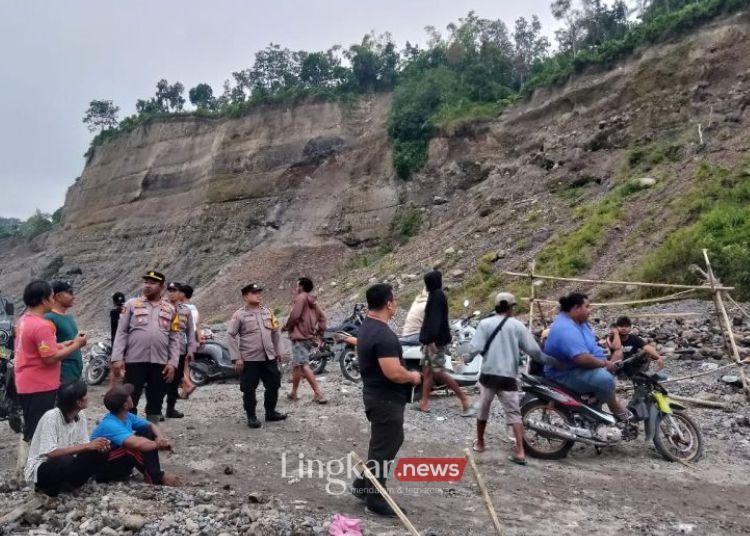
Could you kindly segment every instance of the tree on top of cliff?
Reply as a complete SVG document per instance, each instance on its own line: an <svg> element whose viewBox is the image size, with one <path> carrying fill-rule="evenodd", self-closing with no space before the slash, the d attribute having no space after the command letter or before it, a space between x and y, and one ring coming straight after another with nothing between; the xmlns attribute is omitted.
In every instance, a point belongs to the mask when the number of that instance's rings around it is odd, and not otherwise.
<svg viewBox="0 0 750 536"><path fill-rule="evenodd" d="M170 85L166 79L162 79L157 82L155 97L147 100L139 99L136 103L136 109L139 114L150 114L176 112L182 111L185 101L183 96L184 88L183 84L179 82Z"/></svg>
<svg viewBox="0 0 750 536"><path fill-rule="evenodd" d="M83 123L87 124L89 131L93 132L97 130L102 131L106 129L116 127L118 123L117 115L119 111L119 107L115 107L112 100L92 100L83 118Z"/></svg>
<svg viewBox="0 0 750 536"><path fill-rule="evenodd" d="M216 100L213 95L213 91L210 85L206 83L201 83L189 90L189 98L191 103L199 109L213 110L216 106Z"/></svg>

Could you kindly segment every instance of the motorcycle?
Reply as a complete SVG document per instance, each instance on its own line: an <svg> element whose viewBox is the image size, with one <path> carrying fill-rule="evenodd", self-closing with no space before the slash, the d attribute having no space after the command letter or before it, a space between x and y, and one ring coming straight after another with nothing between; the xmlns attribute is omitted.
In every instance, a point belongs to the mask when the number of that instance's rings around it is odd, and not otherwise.
<svg viewBox="0 0 750 536"><path fill-rule="evenodd" d="M231 379L238 379L239 377L235 370L226 344L221 343L214 339L213 332L204 328L203 333L204 342L199 346L189 367L189 375L190 379L195 386L202 386L212 381Z"/></svg>
<svg viewBox="0 0 750 536"><path fill-rule="evenodd" d="M669 398L667 391L654 376L644 372L643 365L648 359L641 354L618 362L618 376L632 380L634 393L627 406L634 417L626 422L618 422L612 414L602 411L591 394L576 394L565 387L549 379L522 373L523 389L527 394L521 412L525 429L524 446L530 456L543 459L563 459L576 442L594 446L598 453L601 448L636 439L639 433L638 423L643 422L646 442L652 441L660 455L669 461L690 462L698 461L703 453L703 439L699 427L685 412L685 407Z"/></svg>
<svg viewBox="0 0 750 536"><path fill-rule="evenodd" d="M109 375L109 363L112 350L110 342L99 342L91 347L87 360L87 364L84 373L84 377L87 384L93 386L102 383Z"/></svg>
<svg viewBox="0 0 750 536"><path fill-rule="evenodd" d="M348 344L341 340L343 336L356 336L365 317L366 305L358 302L354 307L352 314L344 320L341 324L326 330L322 338L321 344L317 351L310 358L310 367L316 375L323 372L328 361L334 358L338 360L343 376L352 382L358 382L361 378L358 365L355 346Z"/></svg>
<svg viewBox="0 0 750 536"><path fill-rule="evenodd" d="M22 410L15 387L13 353L4 346L0 350L0 420L7 420L12 431L16 433L21 433L24 427L23 414Z"/></svg>

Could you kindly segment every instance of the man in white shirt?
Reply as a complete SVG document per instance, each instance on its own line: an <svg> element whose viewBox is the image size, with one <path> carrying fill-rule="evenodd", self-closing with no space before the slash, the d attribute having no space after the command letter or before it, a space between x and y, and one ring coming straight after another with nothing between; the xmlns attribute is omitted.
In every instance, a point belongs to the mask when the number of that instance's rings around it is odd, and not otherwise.
<svg viewBox="0 0 750 536"><path fill-rule="evenodd" d="M34 485L36 490L55 497L62 491L75 489L86 483L94 474L97 468L105 459L110 447L109 441L102 438L89 441L86 417L82 410L87 407L87 387L84 381L78 380L61 386L57 395L57 407L46 412L39 421L30 445L28 459L25 470L25 477L28 483Z"/></svg>

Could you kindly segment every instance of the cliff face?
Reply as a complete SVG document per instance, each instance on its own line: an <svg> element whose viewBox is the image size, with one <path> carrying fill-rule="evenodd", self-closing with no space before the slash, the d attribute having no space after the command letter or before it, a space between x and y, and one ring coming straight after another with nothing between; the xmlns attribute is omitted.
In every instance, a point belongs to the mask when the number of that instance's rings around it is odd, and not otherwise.
<svg viewBox="0 0 750 536"><path fill-rule="evenodd" d="M272 303L286 303L293 279L304 273L325 284L321 290L326 303L346 301L373 279L392 279L401 290L414 290L419 284L415 275L435 264L444 266L449 286L464 288L481 255L496 250L496 268L517 268L582 225L581 207L610 195L621 182L646 175L657 178L657 186L624 201L620 216L604 228L593 247L595 255L585 270L591 275L607 275L635 262L679 224L671 217L672 203L693 184L695 167L703 160L730 166L747 158L750 111L750 16L741 13L676 41L646 50L611 71L580 76L563 88L541 91L494 122L468 126L432 141L428 166L407 183L394 179L385 124L390 103L387 95L363 99L353 106L320 103L260 108L243 118L214 120L183 118L154 123L98 147L66 197L62 227L25 245L0 244L5 261L0 268L0 290L15 297L31 277L64 277L79 287L79 316L103 323L112 291L135 291L143 269L161 269L173 280L187 281L199 288L195 298L208 317L225 317L239 301L238 288L252 280L267 284ZM420 234L384 257L365 251L390 233L396 210L410 210L421 223ZM671 153L649 168L634 166L633 151Z"/></svg>
<svg viewBox="0 0 750 536"><path fill-rule="evenodd" d="M207 310L222 310L238 299L237 289L251 280L271 285L271 294L287 289L301 271L316 278L330 275L349 255L350 246L377 241L387 230L399 199L392 177L389 147L384 125L390 100L385 95L347 106L327 103L261 108L240 119L183 119L160 122L138 129L96 149L78 181L68 190L61 229L37 240L31 247L17 248L0 275L4 292L18 292L31 277L65 277L77 283L80 304L97 306L100 316L114 290L133 291L141 273L150 266L162 271L172 280L188 281L200 289L198 299ZM90 319L95 306L79 313Z"/></svg>

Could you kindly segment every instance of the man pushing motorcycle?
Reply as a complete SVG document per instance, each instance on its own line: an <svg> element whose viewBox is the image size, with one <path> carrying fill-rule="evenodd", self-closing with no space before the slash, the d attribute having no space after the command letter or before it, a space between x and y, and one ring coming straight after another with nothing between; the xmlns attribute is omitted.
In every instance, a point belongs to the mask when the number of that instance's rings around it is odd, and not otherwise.
<svg viewBox="0 0 750 536"><path fill-rule="evenodd" d="M588 296L581 293L574 292L560 298L560 312L551 325L544 349L545 353L557 359L563 364L558 368L547 365L544 370L545 376L578 393L593 393L599 402L606 403L616 418L623 421L630 419L630 412L615 396L615 378L613 374L617 366L614 362L608 361L605 352L599 345L588 321L591 311Z"/></svg>

